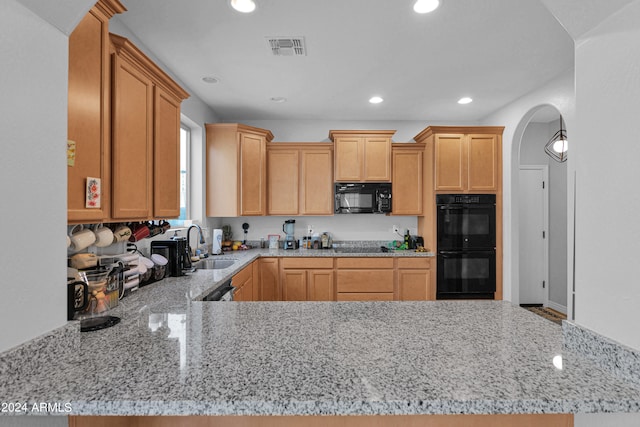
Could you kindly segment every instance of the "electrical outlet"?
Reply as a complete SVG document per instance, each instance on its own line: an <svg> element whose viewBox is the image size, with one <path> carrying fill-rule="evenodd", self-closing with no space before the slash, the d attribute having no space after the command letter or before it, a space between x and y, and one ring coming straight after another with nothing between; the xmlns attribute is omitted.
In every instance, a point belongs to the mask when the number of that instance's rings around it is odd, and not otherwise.
<svg viewBox="0 0 640 427"><path fill-rule="evenodd" d="M393 233L399 234L399 227L397 225L393 225Z"/></svg>
<svg viewBox="0 0 640 427"><path fill-rule="evenodd" d="M313 225L308 225L307 228L307 235L309 236L313 235L314 228Z"/></svg>

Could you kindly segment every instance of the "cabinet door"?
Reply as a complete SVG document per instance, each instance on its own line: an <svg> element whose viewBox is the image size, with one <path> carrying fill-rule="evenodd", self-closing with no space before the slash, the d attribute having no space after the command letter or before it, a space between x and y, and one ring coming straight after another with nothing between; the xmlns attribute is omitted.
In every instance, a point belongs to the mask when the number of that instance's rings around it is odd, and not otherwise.
<svg viewBox="0 0 640 427"><path fill-rule="evenodd" d="M497 135L478 134L476 135L471 134L467 136L468 150L468 189L471 191L494 191L498 189L498 172L499 166L498 162L499 156L498 150L500 149Z"/></svg>
<svg viewBox="0 0 640 427"><path fill-rule="evenodd" d="M67 168L67 182L68 192L67 201L69 222L99 222L109 217L110 185L110 163L109 93L108 19L94 7L81 21L69 37L68 100L68 139L76 143L74 165ZM101 202L99 208L85 208L86 177L101 178Z"/></svg>
<svg viewBox="0 0 640 427"><path fill-rule="evenodd" d="M144 219L151 217L153 143L152 136L153 112L153 85L150 79L138 69L118 56L114 54L113 87L113 102L112 179L113 186L112 199L112 217L116 219Z"/></svg>
<svg viewBox="0 0 640 427"><path fill-rule="evenodd" d="M286 269L283 270L281 279L282 283L282 301L307 301L307 279L306 270L296 270Z"/></svg>
<svg viewBox="0 0 640 427"><path fill-rule="evenodd" d="M260 266L260 274L259 281L260 279L259 296L255 299L262 301L280 301L279 282L279 265L278 258L259 258Z"/></svg>
<svg viewBox="0 0 640 427"><path fill-rule="evenodd" d="M333 160L331 150L301 150L301 161L302 165L300 173L301 180L300 207L300 213L303 215L332 215L334 211L333 182Z"/></svg>
<svg viewBox="0 0 640 427"><path fill-rule="evenodd" d="M299 189L298 185L299 163L299 150L270 150L267 155L268 185L268 215L297 215L299 212Z"/></svg>
<svg viewBox="0 0 640 427"><path fill-rule="evenodd" d="M466 162L464 155L464 135L460 134L455 134L447 135L445 134L435 135L435 189L438 190L463 191L465 186Z"/></svg>
<svg viewBox="0 0 640 427"><path fill-rule="evenodd" d="M308 290L307 301L335 301L334 282L334 275L332 270L307 270Z"/></svg>
<svg viewBox="0 0 640 427"><path fill-rule="evenodd" d="M156 85L155 89L154 116L154 156L153 160L154 176L153 196L154 210L154 218L176 218L180 216L180 102L171 96L161 88Z"/></svg>
<svg viewBox="0 0 640 427"><path fill-rule="evenodd" d="M241 193L240 198L240 216L261 215L265 215L266 211L266 143L265 138L247 133L239 133L240 143L240 158L239 185Z"/></svg>
<svg viewBox="0 0 640 427"><path fill-rule="evenodd" d="M420 150L394 150L393 155L392 204L394 215L423 215L423 190L422 186L423 180L423 152Z"/></svg>
<svg viewBox="0 0 640 427"><path fill-rule="evenodd" d="M354 137L348 138L336 138L334 145L335 154L334 159L335 171L334 178L336 182L360 181L362 177L363 153L364 146L362 138Z"/></svg>
<svg viewBox="0 0 640 427"><path fill-rule="evenodd" d="M398 299L402 301L419 300L428 300L430 295L430 270L401 270L398 270Z"/></svg>
<svg viewBox="0 0 640 427"><path fill-rule="evenodd" d="M364 151L364 156L363 175L362 180L366 181L381 182L387 182L391 181L391 138L370 137L363 139Z"/></svg>

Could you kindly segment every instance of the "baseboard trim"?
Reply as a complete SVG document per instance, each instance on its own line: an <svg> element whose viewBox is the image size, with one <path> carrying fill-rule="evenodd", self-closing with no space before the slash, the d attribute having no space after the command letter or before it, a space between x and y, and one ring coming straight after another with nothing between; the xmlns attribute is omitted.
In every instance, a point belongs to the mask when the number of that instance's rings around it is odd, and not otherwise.
<svg viewBox="0 0 640 427"><path fill-rule="evenodd" d="M549 301L547 305L547 307L557 311L565 315L566 317L567 313L567 307L551 301Z"/></svg>

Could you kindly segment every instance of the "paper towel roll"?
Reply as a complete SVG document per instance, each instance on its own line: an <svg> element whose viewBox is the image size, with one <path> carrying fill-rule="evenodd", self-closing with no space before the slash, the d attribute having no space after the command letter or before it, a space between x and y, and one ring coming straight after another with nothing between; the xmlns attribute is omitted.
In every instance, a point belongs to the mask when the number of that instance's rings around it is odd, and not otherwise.
<svg viewBox="0 0 640 427"><path fill-rule="evenodd" d="M214 229L212 235L212 254L221 254L222 252L222 245L223 233L222 229Z"/></svg>

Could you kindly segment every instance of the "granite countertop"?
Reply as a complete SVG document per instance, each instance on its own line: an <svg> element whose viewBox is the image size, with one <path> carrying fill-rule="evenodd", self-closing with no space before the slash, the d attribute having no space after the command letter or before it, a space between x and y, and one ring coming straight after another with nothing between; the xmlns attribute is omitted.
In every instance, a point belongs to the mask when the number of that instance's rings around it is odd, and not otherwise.
<svg viewBox="0 0 640 427"><path fill-rule="evenodd" d="M281 256L258 250L224 256L238 258L238 264L223 270L200 270L188 276L167 279L148 286L125 298L113 314L123 317L121 323L109 329L80 334L77 321L0 355L0 395L5 402L58 402L71 410L61 415L243 415L456 414L618 412L640 412L640 386L606 372L592 362L564 347L561 327L505 301L357 302L203 302L194 297L215 286L259 256Z"/></svg>

